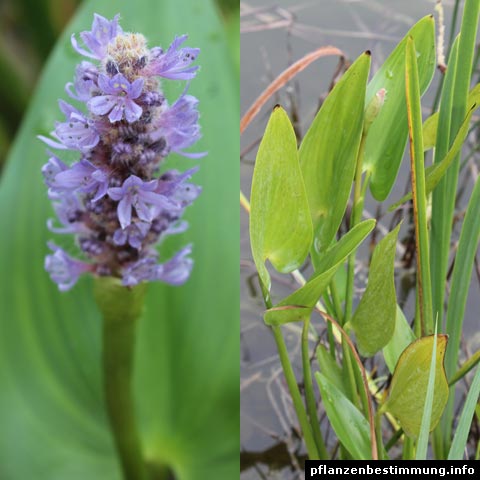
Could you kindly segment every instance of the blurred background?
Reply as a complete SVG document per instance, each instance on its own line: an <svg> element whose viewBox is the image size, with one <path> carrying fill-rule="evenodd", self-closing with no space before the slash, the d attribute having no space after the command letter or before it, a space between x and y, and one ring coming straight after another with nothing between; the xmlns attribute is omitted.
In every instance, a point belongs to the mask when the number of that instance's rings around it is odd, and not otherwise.
<svg viewBox="0 0 480 480"><path fill-rule="evenodd" d="M62 30L73 14L81 0L0 0L0 96L2 100L2 108L0 112L0 167L3 167L8 151L22 118L42 67Z"/></svg>
<svg viewBox="0 0 480 480"><path fill-rule="evenodd" d="M334 56L318 59L272 97L241 137L241 189L249 199L256 152L272 108L277 102L286 109L293 123L299 139L303 136L327 94L351 61L368 49L372 52L371 77L410 28L424 16L434 14L437 23L436 0L323 0L319 1L260 0L241 2L240 26L241 36L241 116L273 79L290 65L308 53L322 46L332 45L341 49L347 59L343 62ZM242 209L241 216L241 480L275 479L290 480L302 478L301 467L305 454L296 427L297 422L279 362L272 334L263 321L264 306L251 256L248 229L248 215ZM405 157L391 196L381 205L367 194L365 216L378 219L378 232L362 245L357 256L356 287L360 291L365 285L371 248L393 226L394 216L385 212L388 206L403 195L409 184L409 164ZM413 233L406 218L400 234L402 241L397 250L397 298L408 319L413 319L415 305L414 270L409 252ZM458 196L457 219L461 219L478 171L480 145L478 128L473 129L464 151L465 164L461 174L462 188ZM462 347L466 353L474 351L480 343L478 316L480 309L480 269L478 264L473 274L464 325L465 338ZM284 331L297 376L301 383L300 326L288 323ZM450 42L453 22L458 30L464 1L443 0L446 27L445 44L447 49ZM272 272L273 304L292 292L297 285L291 277ZM437 70L431 85L422 100L425 119L435 107L441 74ZM480 80L479 45L477 49L475 83ZM315 324L321 334L323 321L314 316ZM333 438L327 430L327 440Z"/></svg>

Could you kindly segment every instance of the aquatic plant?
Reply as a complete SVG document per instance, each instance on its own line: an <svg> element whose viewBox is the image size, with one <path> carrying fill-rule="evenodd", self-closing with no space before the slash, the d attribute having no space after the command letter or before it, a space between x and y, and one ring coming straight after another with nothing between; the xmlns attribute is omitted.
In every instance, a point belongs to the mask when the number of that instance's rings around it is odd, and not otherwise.
<svg viewBox="0 0 480 480"><path fill-rule="evenodd" d="M371 53L367 51L355 60L331 90L300 143L286 111L278 105L273 109L256 156L250 201L241 193L241 203L250 213L250 244L265 305L264 320L273 333L309 459L387 459L393 445L401 447L404 459L426 459L429 435L436 459L462 459L480 389L480 371L478 367L462 409L458 426L453 410L457 382L476 366L480 358L478 352L459 366L458 354L469 281L480 236L479 202L480 182L476 180L462 225L445 314L445 289L461 149L469 131L472 114L480 104L480 84L470 89L480 8L479 0L466 0L460 33L452 46L446 67L440 57L438 61L444 74L439 110L422 123L421 97L431 82L437 61L433 15L425 17L413 26L369 82ZM375 228L375 219L363 220L364 202L368 189L378 202L389 199L408 142L410 161L411 193L391 206L392 210L411 202L416 268L416 314L410 326L397 302L395 287L395 260L401 221L377 243L371 257L366 288L358 301L354 301L355 263L358 248ZM269 96L297 72L322 55L340 54L330 46L309 55L285 71L260 97L240 122L242 133ZM282 325L298 321L302 326L301 340L304 394L300 392L282 332ZM303 282L297 290L279 301L275 299L267 260L277 272L292 273ZM341 445L337 453L331 451L320 426L314 380L319 387L321 406ZM316 312L328 323L326 345L319 339L312 315ZM307 261L314 271L306 281L298 270ZM434 163L426 169L424 152L434 147ZM376 376L386 364L388 384ZM316 351L311 353L310 337L315 339ZM431 222L426 204L431 201ZM374 357L368 369L365 360ZM342 222L349 226L343 235Z"/></svg>

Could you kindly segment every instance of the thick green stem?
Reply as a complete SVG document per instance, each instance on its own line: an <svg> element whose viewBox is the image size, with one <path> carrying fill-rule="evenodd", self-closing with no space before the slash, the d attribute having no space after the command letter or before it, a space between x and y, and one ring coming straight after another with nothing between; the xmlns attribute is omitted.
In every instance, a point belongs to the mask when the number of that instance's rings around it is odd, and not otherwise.
<svg viewBox="0 0 480 480"><path fill-rule="evenodd" d="M310 317L307 317L304 321L302 333L302 356L305 393L308 414L314 438L320 458L320 459L324 460L328 459L328 455L320 428L320 425L317 413L316 402L314 393L310 363L309 348L308 337L310 321Z"/></svg>
<svg viewBox="0 0 480 480"><path fill-rule="evenodd" d="M415 457L415 449L414 440L411 438L405 435L404 442L402 457L403 460L413 460Z"/></svg>
<svg viewBox="0 0 480 480"><path fill-rule="evenodd" d="M336 316L335 317L340 324L343 324L343 313L337 287L334 279L331 283L330 286L330 290L333 302L333 304Z"/></svg>
<svg viewBox="0 0 480 480"><path fill-rule="evenodd" d="M288 386L303 435L309 459L314 460L320 459L314 438L309 423L307 415L290 361L287 348L279 326L272 326L272 328L285 378Z"/></svg>
<svg viewBox="0 0 480 480"><path fill-rule="evenodd" d="M135 327L143 309L145 285L140 285L131 289L121 286L117 279L107 277L103 277L96 280L95 289L95 298L103 316L102 364L103 368L103 382L106 407L111 427L115 445L120 461L125 480L148 480L146 466L143 459L140 439L136 423L134 403L132 395L132 380L135 340Z"/></svg>

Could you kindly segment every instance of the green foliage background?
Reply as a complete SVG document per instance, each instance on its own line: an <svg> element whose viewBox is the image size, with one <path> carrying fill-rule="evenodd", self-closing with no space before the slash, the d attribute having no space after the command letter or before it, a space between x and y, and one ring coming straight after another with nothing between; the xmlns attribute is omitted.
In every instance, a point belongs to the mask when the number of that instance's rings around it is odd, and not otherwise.
<svg viewBox="0 0 480 480"><path fill-rule="evenodd" d="M100 317L92 298L92 280L84 277L70 293L60 294L43 269L46 241L57 236L49 233L45 224L52 213L39 170L47 157L35 134L48 132L59 115L56 99L67 99L62 87L73 78L75 64L82 60L69 45L70 33L89 29L94 11L110 18L120 11L123 29L145 33L151 45L168 46L175 34L189 33L188 45L201 47L200 70L189 91L199 98L203 136L196 151L208 151L194 180L203 186L203 194L187 213L191 228L184 234L171 239L162 251L165 258L185 243L194 243L195 268L186 286L174 288L158 284L150 285L144 317L140 323L135 374L135 394L143 443L149 461L167 461L180 479L224 479L238 476L239 409L238 228L238 72L213 2L140 0L136 2L86 1L60 40L48 62L8 160L0 186L0 311L0 478L7 480L120 479L120 472L103 405L100 370ZM197 161L169 157L166 167L184 169ZM164 83L170 102L181 93L182 86Z"/></svg>

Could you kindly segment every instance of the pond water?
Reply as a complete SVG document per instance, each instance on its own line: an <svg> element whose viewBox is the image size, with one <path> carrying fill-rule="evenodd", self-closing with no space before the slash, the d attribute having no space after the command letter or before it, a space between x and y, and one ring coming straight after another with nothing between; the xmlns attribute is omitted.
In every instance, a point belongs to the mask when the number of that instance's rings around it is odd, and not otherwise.
<svg viewBox="0 0 480 480"><path fill-rule="evenodd" d="M241 109L242 115L268 83L290 64L320 46L333 45L343 50L350 61L369 48L372 53L372 68L374 72L411 26L423 16L434 13L435 1L417 0L399 1L353 0L325 0L313 2L282 1L263 1L242 2L241 32ZM279 363L272 335L263 322L263 304L259 291L249 247L247 214L242 209L241 218L241 439L241 480L302 478L299 467L302 463L304 452L295 429L296 421ZM277 103L284 105L289 112L295 111L299 118L298 127L301 132L305 132L330 84L338 63L338 58L331 57L318 60L299 75L295 83L284 89L263 109L242 137L241 189L248 197L256 149L264 129L272 106ZM480 343L478 339L479 284L475 271L467 307L465 335L470 341L467 347L472 348ZM402 292L402 285L412 284L412 270L405 269L397 282L397 295L405 296L403 308L408 320L414 316L414 292L408 287ZM290 324L284 331L297 373L297 378L301 379L301 362L299 348L299 326ZM291 292L295 283L287 276L275 275L273 279L274 301ZM402 196L408 182L408 162L404 160L398 181L383 210L394 200ZM437 72L433 83L422 102L427 116L430 112L439 77ZM359 253L359 286L364 285L365 268L361 268L368 260L368 244ZM454 2L444 2L447 41ZM366 213L376 217L377 203L367 198ZM391 228L392 216L382 214L380 222L385 231ZM465 205L472 184L466 181ZM401 235L408 236L408 229L402 229ZM321 319L315 318L316 324L322 325Z"/></svg>

